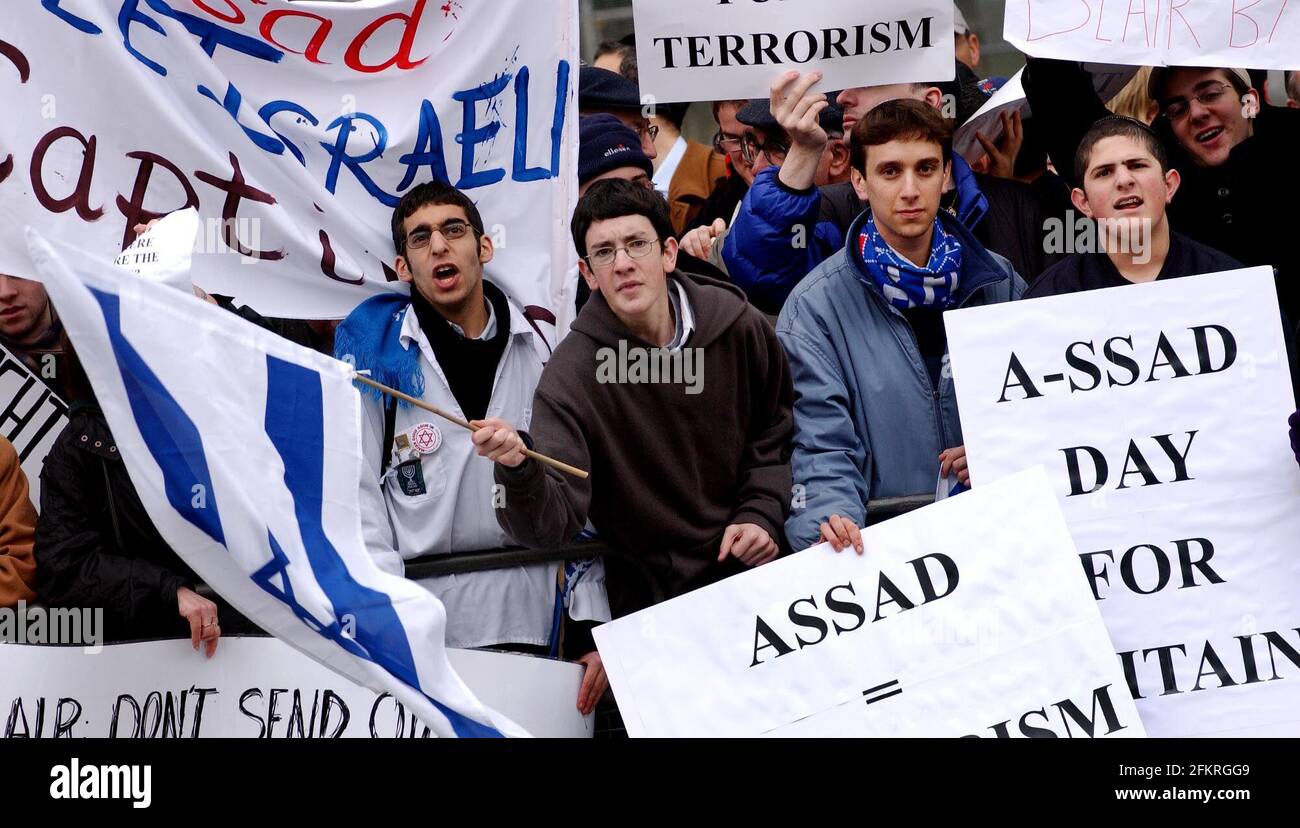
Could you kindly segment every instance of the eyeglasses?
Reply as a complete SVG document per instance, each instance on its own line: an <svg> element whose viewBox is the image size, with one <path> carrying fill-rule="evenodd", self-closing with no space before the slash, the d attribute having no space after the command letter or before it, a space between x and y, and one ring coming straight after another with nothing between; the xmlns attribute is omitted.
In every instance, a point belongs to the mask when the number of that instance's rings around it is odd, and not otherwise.
<svg viewBox="0 0 1300 828"><path fill-rule="evenodd" d="M1204 106L1209 107L1217 103L1232 86L1227 83L1219 82L1205 86L1193 94L1193 98ZM1178 98L1168 103L1165 108L1166 115L1173 121L1177 121L1187 116L1190 110L1190 104L1186 99Z"/></svg>
<svg viewBox="0 0 1300 828"><path fill-rule="evenodd" d="M625 251L629 258L636 259L644 258L652 252L659 243L659 239L644 239L638 238L630 241L624 246L619 247L609 246L600 247L592 250L586 258L592 267L604 269L610 267L614 262L619 251Z"/></svg>
<svg viewBox="0 0 1300 828"><path fill-rule="evenodd" d="M722 131L718 131L714 136L712 144L715 152L720 155L727 155L741 151L742 142L742 138L727 137Z"/></svg>
<svg viewBox="0 0 1300 828"><path fill-rule="evenodd" d="M421 249L428 246L431 241L434 232L439 232L446 241L455 241L465 237L474 229L468 223L457 220L451 220L436 228L417 228L408 235L406 241L406 249L411 250Z"/></svg>
<svg viewBox="0 0 1300 828"><path fill-rule="evenodd" d="M746 164L753 165L757 158L760 151L771 165L781 165L790 147L778 142L769 141L760 145L752 134L746 134L741 140L741 151L742 157Z"/></svg>

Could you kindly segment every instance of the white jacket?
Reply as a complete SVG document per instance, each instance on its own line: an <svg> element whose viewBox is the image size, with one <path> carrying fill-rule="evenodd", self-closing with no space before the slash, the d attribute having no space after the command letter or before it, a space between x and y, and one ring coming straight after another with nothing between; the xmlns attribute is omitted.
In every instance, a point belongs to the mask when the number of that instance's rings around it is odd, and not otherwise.
<svg viewBox="0 0 1300 828"><path fill-rule="evenodd" d="M363 533L370 553L382 570L402 576L405 560L435 554L481 550L513 545L496 520L494 500L498 495L491 461L477 455L468 431L422 409L400 404L396 412L393 445L386 474L380 477L385 405L368 394L361 397L364 468L361 493ZM417 582L439 597L447 611L447 647L471 648L504 643L546 645L551 638L561 563L551 563L421 579ZM509 337L500 360L487 413L527 430L534 391L550 351L548 343L510 300ZM418 347L427 403L465 419L413 310L407 306L399 331L402 348ZM603 566L596 566L577 586L574 604L605 606ZM402 486L400 464L417 457L402 444L424 447L418 458L426 492L409 496L406 491L420 488L411 480Z"/></svg>

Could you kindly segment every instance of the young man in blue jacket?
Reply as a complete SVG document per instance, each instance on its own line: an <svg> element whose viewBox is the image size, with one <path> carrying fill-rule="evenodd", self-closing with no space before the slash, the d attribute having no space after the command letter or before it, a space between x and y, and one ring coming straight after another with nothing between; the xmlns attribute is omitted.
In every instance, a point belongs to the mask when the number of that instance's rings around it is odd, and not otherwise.
<svg viewBox="0 0 1300 828"><path fill-rule="evenodd" d="M789 137L789 148L780 166L758 173L723 244L722 255L729 276L759 307L780 307L796 284L809 272L840 249L849 225L867 206L848 182L819 187L813 175L829 138L818 122L818 115L829 103L825 95L811 91L822 78L819 72L801 75L793 70L778 78L771 87L771 112ZM1007 257L1017 271L1030 281L1057 260L1043 245L1046 222L1053 210L1032 188L1022 182L976 173L959 155L954 157L942 207L963 223L985 247ZM908 83L846 89L835 98L843 111L845 135L875 107L889 100L908 99L922 101L959 125L969 107L982 104L976 80L967 67L958 65L958 81L944 84Z"/></svg>
<svg viewBox="0 0 1300 828"><path fill-rule="evenodd" d="M850 544L861 551L860 533L869 499L934 491L938 480L953 473L963 485L969 481L953 383L948 370L944 310L1009 301L1022 295L1025 286L1007 260L985 249L961 222L939 207L951 168L950 129L935 108L914 100L894 100L876 107L855 126L851 142L852 183L857 195L872 206L851 224L844 246L795 286L780 316L776 332L787 353L795 385L794 507L786 524L787 537L796 551L826 540L839 550Z"/></svg>

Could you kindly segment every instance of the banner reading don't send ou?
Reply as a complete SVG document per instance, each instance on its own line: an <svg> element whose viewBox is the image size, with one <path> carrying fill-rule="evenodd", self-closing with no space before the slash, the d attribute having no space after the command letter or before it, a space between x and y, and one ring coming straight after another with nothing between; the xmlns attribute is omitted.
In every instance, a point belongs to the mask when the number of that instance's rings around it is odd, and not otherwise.
<svg viewBox="0 0 1300 828"><path fill-rule="evenodd" d="M21 230L31 224L44 236L77 245L96 258L109 259L134 239L133 225L185 207L196 207L203 219L193 280L211 293L230 295L270 317L337 318L396 279L389 219L401 195L423 181L442 179L466 191L478 205L497 252L487 274L522 304L557 314L573 254L563 228L576 198L573 84L576 59L576 3L514 0L383 0L361 4L290 3L285 0L28 0L0 34L0 219L0 273L31 274Z"/></svg>

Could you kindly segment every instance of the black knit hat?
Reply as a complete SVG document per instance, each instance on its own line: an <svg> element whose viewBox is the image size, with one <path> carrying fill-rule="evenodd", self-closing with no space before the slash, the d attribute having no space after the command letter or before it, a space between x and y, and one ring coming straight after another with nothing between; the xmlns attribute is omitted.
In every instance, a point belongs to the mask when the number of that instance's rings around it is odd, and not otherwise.
<svg viewBox="0 0 1300 828"><path fill-rule="evenodd" d="M610 170L631 166L643 169L649 177L654 175L653 164L642 149L641 140L637 133L612 114L602 113L579 118L579 147L578 177L580 185Z"/></svg>
<svg viewBox="0 0 1300 828"><path fill-rule="evenodd" d="M617 110L641 110L642 102L638 85L617 73L592 66L581 66L579 73L579 111L594 109Z"/></svg>

